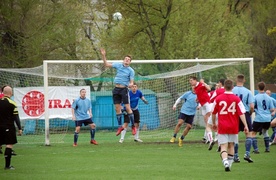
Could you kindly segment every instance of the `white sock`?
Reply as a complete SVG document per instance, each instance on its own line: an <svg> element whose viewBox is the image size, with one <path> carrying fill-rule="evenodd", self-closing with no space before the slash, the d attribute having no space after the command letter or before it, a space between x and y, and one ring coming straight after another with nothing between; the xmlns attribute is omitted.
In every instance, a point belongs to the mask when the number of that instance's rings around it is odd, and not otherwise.
<svg viewBox="0 0 276 180"><path fill-rule="evenodd" d="M211 143L213 141L212 132L208 132L207 134L207 138Z"/></svg>
<svg viewBox="0 0 276 180"><path fill-rule="evenodd" d="M121 133L121 139L124 139L127 129L125 127L124 129Z"/></svg>
<svg viewBox="0 0 276 180"><path fill-rule="evenodd" d="M136 129L136 134L134 136L135 139L139 139L139 129L140 128Z"/></svg>

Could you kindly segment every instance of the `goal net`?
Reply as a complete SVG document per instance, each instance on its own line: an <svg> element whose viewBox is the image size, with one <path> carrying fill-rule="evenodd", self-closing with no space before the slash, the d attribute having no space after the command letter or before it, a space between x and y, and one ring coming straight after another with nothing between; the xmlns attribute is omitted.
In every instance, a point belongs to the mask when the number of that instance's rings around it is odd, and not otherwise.
<svg viewBox="0 0 276 180"><path fill-rule="evenodd" d="M18 105L19 113L23 128L23 135L20 142L44 143L47 145L51 143L62 142L67 133L73 133L75 126L71 114L71 105L74 99L78 98L80 89L85 88L87 91L86 97L90 98L92 104L93 120L97 127L97 137L106 140L112 139L110 135L107 136L103 134L112 133L112 138L118 138L115 135L118 125L112 99L112 91L114 87L113 81L116 72L115 69L104 67L102 61L95 60L71 61L44 61L43 66L32 68L8 69L0 69L0 85L11 85L14 89L14 98ZM131 66L135 71L135 81L149 103L147 105L140 101L139 103L140 119L140 135L141 139L149 141L168 141L172 135L177 122L180 108L183 102L178 105L178 110L173 111L172 107L178 97L191 88L189 81L189 76L196 76L205 80L211 87L215 85L219 79L226 78L234 80L238 74L244 74L247 80L246 86L253 91L254 87L253 58L234 58L232 59L200 59L166 60L133 60ZM194 129L204 126L203 118L199 109L194 120ZM118 60L108 62L123 62ZM134 138L130 136L126 135L126 138ZM183 129L178 133L181 134Z"/></svg>

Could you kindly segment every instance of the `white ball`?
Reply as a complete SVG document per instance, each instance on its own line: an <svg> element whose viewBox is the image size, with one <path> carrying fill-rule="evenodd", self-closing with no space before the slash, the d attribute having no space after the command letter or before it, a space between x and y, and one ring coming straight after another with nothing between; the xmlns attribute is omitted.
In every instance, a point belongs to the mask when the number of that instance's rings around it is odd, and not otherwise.
<svg viewBox="0 0 276 180"><path fill-rule="evenodd" d="M120 21L122 18L122 14L119 12L115 12L113 15L113 20L115 20Z"/></svg>

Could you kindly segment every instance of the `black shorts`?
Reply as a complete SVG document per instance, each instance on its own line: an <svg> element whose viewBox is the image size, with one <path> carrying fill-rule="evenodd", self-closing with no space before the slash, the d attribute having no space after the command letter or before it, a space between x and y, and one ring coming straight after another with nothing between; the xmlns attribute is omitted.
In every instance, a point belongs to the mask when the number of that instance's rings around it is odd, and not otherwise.
<svg viewBox="0 0 276 180"><path fill-rule="evenodd" d="M83 120L79 120L75 121L75 126L77 127L78 126L82 126L84 123L84 126L95 123L92 121L92 118L88 118L90 119Z"/></svg>
<svg viewBox="0 0 276 180"><path fill-rule="evenodd" d="M251 117L248 111L247 113L246 111L245 116L246 120L249 132L250 132L254 129L252 129L252 124ZM244 125L240 119L239 124L239 131L242 132L244 131Z"/></svg>
<svg viewBox="0 0 276 180"><path fill-rule="evenodd" d="M113 103L115 104L119 104L123 103L125 104L129 104L129 93L128 88L121 88L115 87L112 92L113 96Z"/></svg>
<svg viewBox="0 0 276 180"><path fill-rule="evenodd" d="M138 109L136 110L131 110L133 111L134 119L134 123L140 123L140 114ZM127 114L125 115L124 116L124 123L130 123L130 120Z"/></svg>
<svg viewBox="0 0 276 180"><path fill-rule="evenodd" d="M184 122L189 124L192 125L193 124L194 116L195 115L187 115L183 113L180 113L178 117L178 119L180 119L184 121Z"/></svg>
<svg viewBox="0 0 276 180"><path fill-rule="evenodd" d="M16 144L17 143L16 130L15 128L5 128L1 127L0 130L0 145Z"/></svg>
<svg viewBox="0 0 276 180"><path fill-rule="evenodd" d="M254 120L253 125L253 131L256 132L262 132L263 129L268 130L270 127L270 122L255 122Z"/></svg>

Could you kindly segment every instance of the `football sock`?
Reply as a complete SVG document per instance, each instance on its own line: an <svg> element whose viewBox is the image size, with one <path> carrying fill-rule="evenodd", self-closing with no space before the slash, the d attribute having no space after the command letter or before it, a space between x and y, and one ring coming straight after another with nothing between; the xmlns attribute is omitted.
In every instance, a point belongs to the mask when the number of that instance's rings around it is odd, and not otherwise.
<svg viewBox="0 0 276 180"><path fill-rule="evenodd" d="M228 154L228 161L231 168L234 158L234 156L232 154Z"/></svg>
<svg viewBox="0 0 276 180"><path fill-rule="evenodd" d="M177 134L174 134L173 137L176 138Z"/></svg>
<svg viewBox="0 0 276 180"><path fill-rule="evenodd" d="M182 134L181 139L184 140L185 136L183 135Z"/></svg>
<svg viewBox="0 0 276 180"><path fill-rule="evenodd" d="M269 150L269 144L270 140L269 142L269 137L264 137L264 141L266 149L267 150Z"/></svg>
<svg viewBox="0 0 276 180"><path fill-rule="evenodd" d="M79 133L75 132L74 133L74 143L77 143L78 139L78 137Z"/></svg>
<svg viewBox="0 0 276 180"><path fill-rule="evenodd" d="M124 139L127 129L128 128L124 128L124 129L121 133L121 139Z"/></svg>
<svg viewBox="0 0 276 180"><path fill-rule="evenodd" d="M252 140L252 145L255 151L256 150L257 152L258 148L257 141L256 137L253 137Z"/></svg>
<svg viewBox="0 0 276 180"><path fill-rule="evenodd" d="M135 139L139 139L139 126L136 130Z"/></svg>
<svg viewBox="0 0 276 180"><path fill-rule="evenodd" d="M5 151L5 155L4 153L5 159L5 167L10 167L11 159L12 149L10 148L6 148Z"/></svg>
<svg viewBox="0 0 276 180"><path fill-rule="evenodd" d="M212 132L207 132L207 135L208 141L212 142L213 141Z"/></svg>
<svg viewBox="0 0 276 180"><path fill-rule="evenodd" d="M116 115L119 127L122 125L122 114L118 114Z"/></svg>
<svg viewBox="0 0 276 180"><path fill-rule="evenodd" d="M91 139L92 140L94 140L95 134L95 129L90 129Z"/></svg>
<svg viewBox="0 0 276 180"><path fill-rule="evenodd" d="M252 143L252 138L248 137L247 136L245 144L246 154L248 157L250 155L250 151Z"/></svg>
<svg viewBox="0 0 276 180"><path fill-rule="evenodd" d="M133 113L129 114L128 115L128 116L132 125L134 125L134 117Z"/></svg>
<svg viewBox="0 0 276 180"><path fill-rule="evenodd" d="M235 143L234 148L234 154L235 152L234 156L237 157L238 157L238 145L239 147L238 143Z"/></svg>

